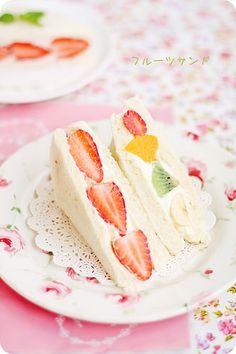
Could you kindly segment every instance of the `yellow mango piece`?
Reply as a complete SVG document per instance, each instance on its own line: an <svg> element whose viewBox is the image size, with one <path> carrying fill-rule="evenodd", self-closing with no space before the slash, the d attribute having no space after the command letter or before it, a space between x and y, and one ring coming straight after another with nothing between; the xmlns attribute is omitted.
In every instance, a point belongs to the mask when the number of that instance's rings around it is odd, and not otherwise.
<svg viewBox="0 0 236 354"><path fill-rule="evenodd" d="M137 136L128 143L125 148L127 151L139 157L144 161L147 162L151 162L156 161L156 154L158 146L158 141L157 137L150 135L144 135L142 136Z"/></svg>

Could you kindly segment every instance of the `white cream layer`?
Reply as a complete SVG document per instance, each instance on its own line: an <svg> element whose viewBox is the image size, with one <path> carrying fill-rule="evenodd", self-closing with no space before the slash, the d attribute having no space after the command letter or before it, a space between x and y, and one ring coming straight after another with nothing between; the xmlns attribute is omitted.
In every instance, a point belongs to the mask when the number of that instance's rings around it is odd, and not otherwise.
<svg viewBox="0 0 236 354"><path fill-rule="evenodd" d="M173 178L175 179L173 169L162 160L158 156L158 150L157 152L157 160L151 163L143 161L140 157L128 152L130 154L129 159L141 169L146 183L152 194L154 198L161 206L177 231L179 231L180 225L175 221L171 215L170 208L171 210L171 204L175 195L179 193L183 195L183 199L186 200L188 199L188 196L181 185L178 185L165 195L161 197L158 194L152 182L152 178L153 168L155 163L159 162L166 172ZM192 234L192 227L189 219L188 224L181 226L181 231L188 234Z"/></svg>

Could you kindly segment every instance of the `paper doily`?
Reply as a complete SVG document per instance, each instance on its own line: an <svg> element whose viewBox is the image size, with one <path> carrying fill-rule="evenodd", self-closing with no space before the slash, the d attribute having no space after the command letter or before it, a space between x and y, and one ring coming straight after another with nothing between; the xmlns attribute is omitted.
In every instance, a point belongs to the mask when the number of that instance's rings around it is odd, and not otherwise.
<svg viewBox="0 0 236 354"><path fill-rule="evenodd" d="M43 179L36 188L34 197L30 203L29 207L32 215L28 220L28 224L37 234L35 240L37 246L44 251L52 253L54 263L59 266L72 268L80 277L95 277L102 285L112 285L113 283L100 262L89 246L87 245L71 223L69 219L55 203L52 182L49 177ZM185 247L176 257L171 257L166 265L153 274L152 279L157 277L168 278L175 276L182 272L184 267L188 261L198 255L199 251L199 246L192 245L186 243ZM212 199L208 192L201 191L201 185L196 178L193 177L194 183L200 194L200 198L205 211L208 231L214 226L216 218L212 211L208 209Z"/></svg>

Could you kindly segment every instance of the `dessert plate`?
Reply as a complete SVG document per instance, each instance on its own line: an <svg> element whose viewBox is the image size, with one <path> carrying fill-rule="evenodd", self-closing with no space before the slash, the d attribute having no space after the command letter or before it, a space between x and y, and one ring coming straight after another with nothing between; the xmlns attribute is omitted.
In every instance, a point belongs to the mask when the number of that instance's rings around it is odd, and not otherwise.
<svg viewBox="0 0 236 354"><path fill-rule="evenodd" d="M89 42L89 46L82 54L64 59L52 54L37 58L28 60L16 60L12 55L8 56L0 61L0 74L1 78L0 89L0 103L25 103L46 100L65 95L79 89L92 81L99 75L109 62L111 51L111 42L109 33L104 23L97 13L80 4L64 1L53 0L49 1L44 0L37 2L30 0L11 0L4 4L1 10L4 13L11 13L22 14L31 11L43 12L44 16L40 20L40 26L32 25L22 21L16 20L12 23L0 23L1 46L8 45L15 42L27 42L47 49L54 38L68 37L85 39Z"/></svg>
<svg viewBox="0 0 236 354"><path fill-rule="evenodd" d="M27 220L31 217L29 206L35 193L35 189L48 171L49 165L49 150L51 135L46 136L21 148L2 165L0 172L0 274L5 282L20 294L32 302L51 311L75 318L97 322L110 323L137 323L155 321L181 314L187 311L201 301L213 296L228 286L235 280L236 256L236 244L235 237L236 220L235 216L236 205L230 189L235 178L234 170L224 167L229 158L229 153L222 149L215 143L206 139L199 141L194 141L185 135L178 124L168 127L168 132L177 152L186 160L190 169L204 181L205 189L214 198L211 207L217 218L216 224L212 231L212 241L208 248L200 251L192 258L182 265L181 271L176 275L174 271L153 287L146 289L138 295L126 295L118 288L110 284L102 284L91 278L82 279L72 270L57 266L53 263L51 255L45 253L36 246L35 241L36 234L28 227ZM111 137L110 123L106 121L89 123L108 145Z"/></svg>

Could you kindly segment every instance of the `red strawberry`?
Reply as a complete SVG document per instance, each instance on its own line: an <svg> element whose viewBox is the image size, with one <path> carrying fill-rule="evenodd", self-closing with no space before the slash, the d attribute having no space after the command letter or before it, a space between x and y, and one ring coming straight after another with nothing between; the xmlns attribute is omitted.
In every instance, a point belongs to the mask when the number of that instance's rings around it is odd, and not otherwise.
<svg viewBox="0 0 236 354"><path fill-rule="evenodd" d="M79 129L68 136L67 140L70 148L70 152L74 159L78 168L83 172L90 178L99 184L103 180L104 174L103 175L102 165L96 145L91 135L87 132L81 129Z"/></svg>
<svg viewBox="0 0 236 354"><path fill-rule="evenodd" d="M17 59L34 59L39 58L48 54L49 54L50 51L49 50L35 45L30 43L22 42L15 42L10 45L9 48L11 52L16 58Z"/></svg>
<svg viewBox="0 0 236 354"><path fill-rule="evenodd" d="M113 250L115 254L121 263L132 272L136 275L138 279L143 280L143 281L149 279L152 273L152 263L150 255L150 251L148 245L147 239L144 233L140 230L136 230L128 234L123 237L120 237L114 240L112 244Z"/></svg>
<svg viewBox="0 0 236 354"><path fill-rule="evenodd" d="M2 59L6 57L9 53L9 48L7 47L0 47L0 59Z"/></svg>
<svg viewBox="0 0 236 354"><path fill-rule="evenodd" d="M125 126L129 131L131 134L136 135L142 136L142 135L146 134L147 130L146 123L138 113L132 110L128 110L124 115L123 118L123 122Z"/></svg>
<svg viewBox="0 0 236 354"><path fill-rule="evenodd" d="M87 189L87 195L89 199L100 215L106 222L114 225L119 231L121 235L125 235L126 231L126 213L125 204L122 193L117 185L113 182L109 183L106 183L98 185L93 185Z"/></svg>
<svg viewBox="0 0 236 354"><path fill-rule="evenodd" d="M63 38L58 38L53 40L51 44L52 49L55 51L59 58L66 58L75 56L79 54L87 48L89 44L86 40L66 37L61 37Z"/></svg>

